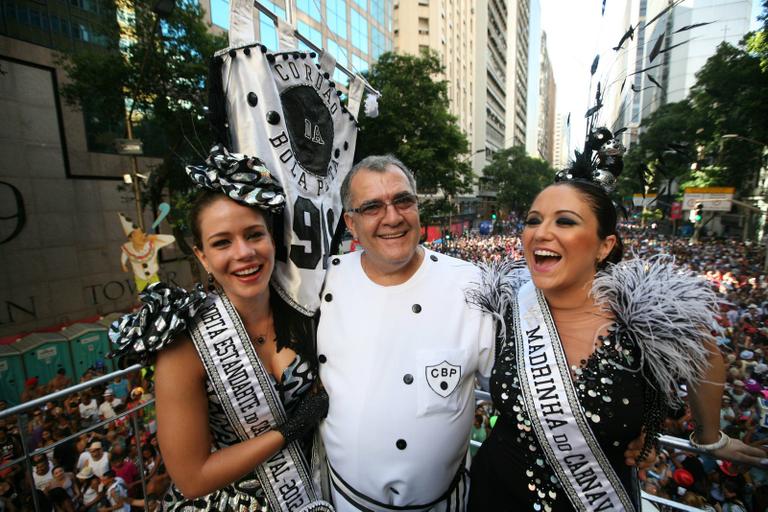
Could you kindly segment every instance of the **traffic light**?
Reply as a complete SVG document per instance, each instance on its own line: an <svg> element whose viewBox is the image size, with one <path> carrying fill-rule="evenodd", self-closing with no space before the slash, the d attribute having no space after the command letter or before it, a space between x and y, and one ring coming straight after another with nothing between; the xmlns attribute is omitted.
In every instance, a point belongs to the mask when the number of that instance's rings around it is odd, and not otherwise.
<svg viewBox="0 0 768 512"><path fill-rule="evenodd" d="M495 210L492 210L491 213L491 220L495 221L497 219L497 215Z"/></svg>
<svg viewBox="0 0 768 512"><path fill-rule="evenodd" d="M703 204L699 202L695 204L694 211L694 222L698 223L702 221L703 217Z"/></svg>

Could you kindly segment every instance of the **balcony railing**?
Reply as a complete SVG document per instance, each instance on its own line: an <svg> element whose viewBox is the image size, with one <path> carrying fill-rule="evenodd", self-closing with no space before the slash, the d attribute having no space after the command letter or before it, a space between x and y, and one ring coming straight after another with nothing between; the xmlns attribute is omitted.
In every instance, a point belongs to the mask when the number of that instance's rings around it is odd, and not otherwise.
<svg viewBox="0 0 768 512"><path fill-rule="evenodd" d="M0 465L0 471L24 462L30 485L34 486L33 468L31 463L33 457L46 453L65 443L74 441L81 435L126 417L130 418L133 435L137 447L141 447L139 416L136 412L154 404L154 398L117 414L114 418L101 421L42 448L30 450L25 440L22 440L23 455ZM26 432L27 420L26 413L43 406L47 403L96 386L108 383L118 376L122 377L140 371L143 366L136 364L125 369L116 371L7 409L0 412L0 420L15 418L20 433ZM700 510L684 504L649 494L643 491L641 495L643 500L660 505L666 510L671 509L685 511L695 511ZM660 437L660 444L668 447L698 453L707 453L702 450L692 446L688 440L671 436L664 435ZM147 509L147 483L143 465L138 465L142 491L145 498L145 512ZM475 398L479 400L491 401L490 393L480 390L475 390ZM36 491L32 493L35 512L41 510ZM482 443L470 440L470 445L479 447Z"/></svg>

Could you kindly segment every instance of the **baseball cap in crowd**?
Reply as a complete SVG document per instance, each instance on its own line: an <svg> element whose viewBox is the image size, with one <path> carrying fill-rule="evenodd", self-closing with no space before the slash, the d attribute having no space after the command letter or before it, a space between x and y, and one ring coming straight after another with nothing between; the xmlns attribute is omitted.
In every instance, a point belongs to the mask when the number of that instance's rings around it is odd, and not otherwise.
<svg viewBox="0 0 768 512"><path fill-rule="evenodd" d="M673 479L675 483L682 487L687 488L691 487L695 482L694 477L691 472L685 469L680 468L674 471L673 475Z"/></svg>
<svg viewBox="0 0 768 512"><path fill-rule="evenodd" d="M764 363L759 363L753 368L753 372L756 374L761 375L767 372L768 370L768 364Z"/></svg>
<svg viewBox="0 0 768 512"><path fill-rule="evenodd" d="M76 478L83 480L88 480L92 477L94 476L93 469L89 466L85 466L81 471L76 474Z"/></svg>
<svg viewBox="0 0 768 512"><path fill-rule="evenodd" d="M103 395L104 397L109 396L113 396L114 394L114 393L111 388L107 388L104 392Z"/></svg>
<svg viewBox="0 0 768 512"><path fill-rule="evenodd" d="M753 358L754 354L752 351L748 350L744 350L740 353L739 357L742 359L746 360L750 360Z"/></svg>
<svg viewBox="0 0 768 512"><path fill-rule="evenodd" d="M735 468L732 462L728 461L717 460L717 463L721 471L728 476L734 477L738 475L738 473Z"/></svg>
<svg viewBox="0 0 768 512"><path fill-rule="evenodd" d="M741 380L736 380L733 382L733 386L736 387L744 387L745 385L745 383Z"/></svg>
<svg viewBox="0 0 768 512"><path fill-rule="evenodd" d="M756 393L761 391L762 390L762 386L754 379L748 379L745 384L745 388L748 392L752 393Z"/></svg>

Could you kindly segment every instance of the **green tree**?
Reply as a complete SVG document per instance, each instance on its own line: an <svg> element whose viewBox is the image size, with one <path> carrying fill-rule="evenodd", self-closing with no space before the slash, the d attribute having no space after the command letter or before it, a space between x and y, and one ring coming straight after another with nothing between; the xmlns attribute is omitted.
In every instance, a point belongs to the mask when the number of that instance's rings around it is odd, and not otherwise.
<svg viewBox="0 0 768 512"><path fill-rule="evenodd" d="M690 102L684 100L680 102L666 104L644 119L641 125L643 131L638 143L631 147L625 158L625 167L619 179L619 191L623 195L648 191L658 192L664 189L672 179L686 179L690 170L691 163L696 160L695 140L697 127L696 114Z"/></svg>
<svg viewBox="0 0 768 512"><path fill-rule="evenodd" d="M492 159L484 169L484 176L488 178L497 191L497 203L499 207L520 213L524 212L530 205L538 193L545 187L551 183L555 172L546 161L528 156L523 146L515 146L497 152L493 155Z"/></svg>
<svg viewBox="0 0 768 512"><path fill-rule="evenodd" d="M761 69L760 57L748 50L745 42L754 36L749 36L737 47L722 42L715 53L696 75L697 81L691 89L691 101L698 114L697 144L702 148L703 159L698 178L707 177L712 185L735 186L743 195L750 187L761 166L764 146L738 138L728 139L723 135L736 135L763 142L768 141L768 104L764 101L768 94L768 69Z"/></svg>
<svg viewBox="0 0 768 512"><path fill-rule="evenodd" d="M382 93L379 103L379 116L375 118L361 116L356 153L356 161L368 155L391 153L397 156L414 172L420 192L436 192L440 189L448 197L470 190L472 176L471 167L464 157L469 149L468 140L457 124L456 117L450 114L446 81L433 79L444 71L438 56L433 52L423 53L419 56L399 55L389 52L381 55L366 75L367 80Z"/></svg>
<svg viewBox="0 0 768 512"><path fill-rule="evenodd" d="M151 173L146 201L155 206L161 201L164 190L170 192L172 209L168 217L182 250L191 254L191 250L183 242L184 224L191 185L184 172L184 166L191 162L200 162L214 141L204 109L207 104L205 89L210 58L215 51L226 46L226 38L212 34L203 19L203 12L199 4L192 0L179 0L170 16L162 20L151 10L152 2L145 0L137 0L129 4L117 1L117 10L122 27L109 25L100 28L107 47L85 49L61 55L60 60L70 80L61 90L66 102L80 109L100 127L113 126L111 137L124 137L126 112L130 113L135 128L134 135L145 142L145 152L163 160Z"/></svg>

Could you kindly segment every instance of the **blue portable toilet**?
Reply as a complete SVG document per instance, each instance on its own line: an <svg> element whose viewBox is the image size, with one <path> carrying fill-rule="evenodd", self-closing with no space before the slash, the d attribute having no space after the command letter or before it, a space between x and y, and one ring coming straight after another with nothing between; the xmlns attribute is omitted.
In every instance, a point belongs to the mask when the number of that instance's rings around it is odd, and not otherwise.
<svg viewBox="0 0 768 512"><path fill-rule="evenodd" d="M0 345L0 399L4 400L10 405L17 405L22 402L20 398L24 387L24 368L21 353L10 345Z"/></svg>
<svg viewBox="0 0 768 512"><path fill-rule="evenodd" d="M60 368L64 368L66 375L75 382L78 380L74 374L70 349L68 340L59 333L32 333L22 338L11 346L22 354L26 378L37 377L41 386L47 384L56 374Z"/></svg>
<svg viewBox="0 0 768 512"><path fill-rule="evenodd" d="M107 371L112 371L112 361L106 358L111 348L107 333L107 328L98 323L75 323L59 331L69 342L69 347L72 355L73 367L76 376L74 380L78 381L88 368L97 366L99 361L103 362Z"/></svg>

